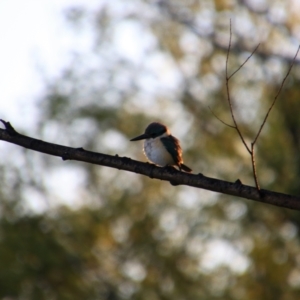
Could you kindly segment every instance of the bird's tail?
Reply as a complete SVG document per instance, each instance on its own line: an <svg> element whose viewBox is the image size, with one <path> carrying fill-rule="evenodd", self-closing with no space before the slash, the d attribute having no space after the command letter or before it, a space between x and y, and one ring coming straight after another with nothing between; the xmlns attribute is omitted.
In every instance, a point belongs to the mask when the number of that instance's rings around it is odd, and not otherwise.
<svg viewBox="0 0 300 300"><path fill-rule="evenodd" d="M183 164L180 164L179 168L186 172L192 172L192 169L191 169L187 166Z"/></svg>

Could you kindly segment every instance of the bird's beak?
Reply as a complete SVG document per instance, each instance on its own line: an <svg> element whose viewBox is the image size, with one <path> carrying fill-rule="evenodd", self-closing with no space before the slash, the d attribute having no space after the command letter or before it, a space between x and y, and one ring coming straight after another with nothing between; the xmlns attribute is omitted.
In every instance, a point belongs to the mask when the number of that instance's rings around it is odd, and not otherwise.
<svg viewBox="0 0 300 300"><path fill-rule="evenodd" d="M143 134L131 139L130 141L136 141L149 138L149 135L145 133Z"/></svg>

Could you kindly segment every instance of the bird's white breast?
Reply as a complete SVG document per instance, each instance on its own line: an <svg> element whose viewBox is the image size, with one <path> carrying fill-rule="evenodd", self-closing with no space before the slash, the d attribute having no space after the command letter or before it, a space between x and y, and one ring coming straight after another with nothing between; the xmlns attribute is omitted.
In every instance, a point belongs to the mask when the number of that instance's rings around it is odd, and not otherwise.
<svg viewBox="0 0 300 300"><path fill-rule="evenodd" d="M173 165L174 165L174 161L171 155L166 149L162 143L159 136L158 138L150 139L146 139L144 142L144 152L148 159L155 164L160 166Z"/></svg>

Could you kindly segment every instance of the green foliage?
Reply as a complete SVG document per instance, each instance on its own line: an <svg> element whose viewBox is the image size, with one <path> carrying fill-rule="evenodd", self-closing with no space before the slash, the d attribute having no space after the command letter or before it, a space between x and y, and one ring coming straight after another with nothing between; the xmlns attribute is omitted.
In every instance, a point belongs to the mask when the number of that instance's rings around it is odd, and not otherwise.
<svg viewBox="0 0 300 300"><path fill-rule="evenodd" d="M0 298L23 299L226 299L300 299L299 234L299 213L288 210L185 187L177 187L132 174L102 167L62 161L30 152L18 153L18 159L3 161L1 166L0 273ZM287 36L287 28L296 28L297 22L287 21L274 26L269 21L271 11L256 10L243 4L232 5L227 1L161 1L155 6L151 1L135 1L111 1L92 13L75 7L66 15L76 31L87 20L93 20L92 26L95 36L94 47L88 55L75 54L74 62L64 71L60 78L48 84L46 96L40 100L39 138L72 146L145 160L140 143L130 143L129 139L141 133L151 121L163 121L182 142L185 161L195 172L232 181L238 178L244 183L253 185L250 158L234 130L221 123L211 112L208 107L222 120L231 124L224 83L224 71L229 33L229 18L233 18L233 44L229 65L230 73L240 66L258 42L264 42L259 51L229 83L236 117L248 142L253 140L279 87L288 63L286 57L273 58L272 47L292 40L293 36ZM258 176L262 187L287 193L299 194L299 87L299 66L297 65L271 114L258 142L257 151ZM44 211L39 213L29 208L35 201L46 202ZM70 171L66 182L61 179L61 168L67 169L70 165L79 167ZM70 194L64 195L64 189L72 184L71 179L81 178ZM135 55L129 55L124 49L129 43ZM124 32L127 40L120 45L118 38L124 38ZM50 183L53 177L57 179L54 188ZM137 32L137 40L130 37ZM62 202L73 203L63 207Z"/></svg>
<svg viewBox="0 0 300 300"><path fill-rule="evenodd" d="M82 265L84 261L83 257L79 257L64 247L57 237L56 229L51 228L53 224L47 224L45 217L24 217L12 222L2 219L1 224L1 244L0 249L1 263L0 282L1 298L6 297L28 299L48 299L59 296L60 299L92 299L95 294L95 289L85 282L82 276Z"/></svg>

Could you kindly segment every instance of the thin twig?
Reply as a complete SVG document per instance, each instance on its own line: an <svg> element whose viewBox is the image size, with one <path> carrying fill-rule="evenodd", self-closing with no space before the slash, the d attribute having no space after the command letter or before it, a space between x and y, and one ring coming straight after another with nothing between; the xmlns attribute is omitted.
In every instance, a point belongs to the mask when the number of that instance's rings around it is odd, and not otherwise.
<svg viewBox="0 0 300 300"><path fill-rule="evenodd" d="M260 45L260 42L256 47L242 64L228 77L228 81L230 79L243 67L254 54L256 52Z"/></svg>
<svg viewBox="0 0 300 300"><path fill-rule="evenodd" d="M241 70L241 69L248 61L254 54L257 50L260 44L259 43L256 47L243 63L229 76L228 73L228 68L229 56L231 48L232 38L232 30L231 19L230 21L230 32L229 43L227 51L225 71L226 73L226 87L227 99L229 106L231 115L234 125L230 125L226 123L216 116L210 108L209 108L215 117L221 122L225 125L230 127L236 129L237 132L241 140L251 157L251 160L254 180L257 190L260 190L257 173L256 167L255 156L255 145L266 122L268 117L278 98L281 92L286 80L289 75L296 60L298 54L300 50L300 44L286 75L285 76L275 97L265 116L261 125L252 143L251 144L251 148L248 146L243 135L240 130L235 117L233 109L233 105L230 94L229 85L230 80L235 74Z"/></svg>
<svg viewBox="0 0 300 300"><path fill-rule="evenodd" d="M222 120L214 113L210 107L209 105L208 107L209 109L214 116L222 123L227 126L231 128L236 129L236 127L227 123Z"/></svg>
<svg viewBox="0 0 300 300"><path fill-rule="evenodd" d="M249 154L250 154L251 158L253 173L254 180L257 190L260 190L260 186L259 186L256 168L255 159L254 148L254 144L251 144L251 149L250 149L245 140L240 130L235 118L233 110L233 107L230 95L229 86L229 81L248 61L254 54L258 48L259 44L256 47L243 63L229 76L228 75L228 67L229 55L231 47L232 32L231 21L230 19L230 34L229 43L226 60L226 84L227 98L230 109L231 115L235 126L234 127L237 131L239 135L241 140Z"/></svg>
<svg viewBox="0 0 300 300"><path fill-rule="evenodd" d="M234 115L232 103L229 90L229 82L230 78L228 75L228 65L229 57L231 46L232 33L231 20L230 21L230 33L229 42L226 59L226 64L225 68L226 76L226 85L227 99L229 106L231 114L231 115L235 128L237 131L240 137L240 138L250 155L251 153L249 146L246 143L244 138L239 128Z"/></svg>
<svg viewBox="0 0 300 300"><path fill-rule="evenodd" d="M252 141L253 145L255 144L266 122L269 115L277 100L286 80L290 73L295 62L300 49L300 45L299 45L295 55L291 64L289 68L287 73L282 81L282 82L278 91L273 101L266 114L264 119L256 136L253 142Z"/></svg>
<svg viewBox="0 0 300 300"><path fill-rule="evenodd" d="M254 180L257 190L260 190L260 186L259 186L257 173L256 169L255 156L254 145L255 144L251 143L251 158L253 173Z"/></svg>

